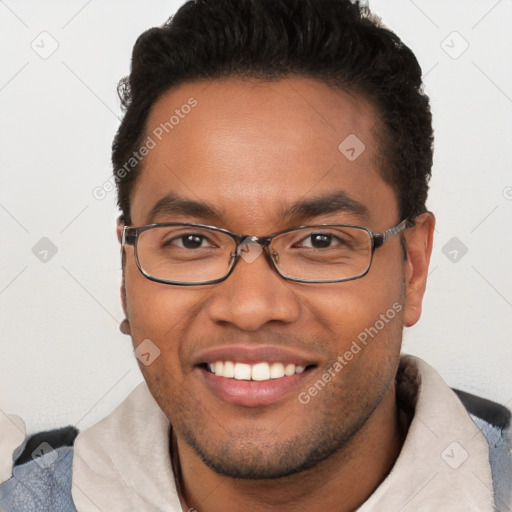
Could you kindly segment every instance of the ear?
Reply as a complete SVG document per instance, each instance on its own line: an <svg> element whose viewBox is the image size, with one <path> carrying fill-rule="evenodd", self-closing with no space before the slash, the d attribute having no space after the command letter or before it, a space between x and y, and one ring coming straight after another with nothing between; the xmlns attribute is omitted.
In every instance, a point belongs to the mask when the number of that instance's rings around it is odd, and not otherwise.
<svg viewBox="0 0 512 512"><path fill-rule="evenodd" d="M427 212L417 217L415 226L406 231L407 259L404 265L405 296L404 311L404 324L407 328L413 325L420 319L422 308L422 302L426 287L426 283L433 242L433 236L435 225L435 217L431 212Z"/></svg>
<svg viewBox="0 0 512 512"><path fill-rule="evenodd" d="M123 252L122 259L122 279L120 293L121 300L123 311L127 318L126 290L125 281L125 271L124 267L125 263L125 257ZM122 214L117 220L116 225L116 232L118 240L121 244L123 229L125 225Z"/></svg>
<svg viewBox="0 0 512 512"><path fill-rule="evenodd" d="M116 232L118 240L121 243L123 229L125 225L124 222L124 217L125 216L121 215L117 218L116 223Z"/></svg>

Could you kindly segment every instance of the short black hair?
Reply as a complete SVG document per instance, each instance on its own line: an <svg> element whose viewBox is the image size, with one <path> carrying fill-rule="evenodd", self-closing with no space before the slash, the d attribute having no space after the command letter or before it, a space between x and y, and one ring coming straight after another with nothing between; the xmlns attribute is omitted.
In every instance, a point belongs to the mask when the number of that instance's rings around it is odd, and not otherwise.
<svg viewBox="0 0 512 512"><path fill-rule="evenodd" d="M232 77L254 78L272 80L293 76L312 78L343 90L361 95L376 108L382 128L379 138L381 176L396 191L400 216L412 220L425 211L433 154L433 132L429 100L423 89L421 69L412 51L392 32L384 27L368 8L357 1L343 0L193 0L187 2L161 27L149 29L138 37L133 49L130 75L120 81L118 91L125 114L115 137L112 149L112 161L118 189L118 204L125 222L131 223L130 196L144 161L132 161L133 169L126 165L144 141L147 119L151 108L163 93L187 81L220 79Z"/></svg>

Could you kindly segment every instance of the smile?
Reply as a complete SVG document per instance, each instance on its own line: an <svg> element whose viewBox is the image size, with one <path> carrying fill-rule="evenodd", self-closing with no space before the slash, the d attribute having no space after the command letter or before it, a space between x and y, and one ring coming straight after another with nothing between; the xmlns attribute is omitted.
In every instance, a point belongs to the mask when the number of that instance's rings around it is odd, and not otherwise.
<svg viewBox="0 0 512 512"><path fill-rule="evenodd" d="M255 364L248 364L239 362L227 361L217 361L206 366L210 372L220 377L230 379L251 381L264 381L272 379L277 379L303 373L307 367L296 364L276 362L271 363L267 362L259 362Z"/></svg>
<svg viewBox="0 0 512 512"><path fill-rule="evenodd" d="M216 399L236 405L247 407L257 407L269 405L284 400L291 399L306 387L307 383L314 378L315 369L324 364L320 355L294 347L286 347L273 345L241 344L229 344L206 349L193 354L191 360L197 379Z"/></svg>

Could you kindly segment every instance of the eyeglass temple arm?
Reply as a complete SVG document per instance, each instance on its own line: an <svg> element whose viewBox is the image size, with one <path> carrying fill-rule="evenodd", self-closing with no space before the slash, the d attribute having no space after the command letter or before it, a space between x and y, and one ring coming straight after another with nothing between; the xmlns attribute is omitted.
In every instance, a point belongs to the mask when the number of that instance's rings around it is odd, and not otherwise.
<svg viewBox="0 0 512 512"><path fill-rule="evenodd" d="M392 237L402 231L414 225L415 224L407 219L405 219L396 226L390 228L382 233L377 233L373 235L373 246L374 250L380 247Z"/></svg>

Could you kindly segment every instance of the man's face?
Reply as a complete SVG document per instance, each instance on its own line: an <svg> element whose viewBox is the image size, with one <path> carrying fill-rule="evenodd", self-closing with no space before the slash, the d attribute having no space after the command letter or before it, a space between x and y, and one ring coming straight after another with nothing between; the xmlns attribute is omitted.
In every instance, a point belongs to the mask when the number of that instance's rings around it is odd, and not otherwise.
<svg viewBox="0 0 512 512"><path fill-rule="evenodd" d="M326 284L303 284L284 280L271 267L263 254L250 264L241 258L229 279L217 284L185 287L160 284L148 280L138 271L131 246L126 246L126 307L135 346L149 338L162 354L142 370L150 390L172 424L179 441L188 443L205 462L219 473L242 478L278 477L295 472L331 455L351 437L394 389L393 384L398 362L403 324L407 310L400 236L395 236L376 251L369 274L359 280ZM379 175L379 157L374 130L378 130L376 112L360 97L335 90L311 79L285 79L270 83L232 79L208 83L188 83L168 92L153 106L146 131L157 143L147 156L131 200L132 226L178 221L215 225L236 233L263 236L297 225L331 223L363 225L379 233L399 223L396 195ZM260 382L231 379L209 373L209 365L219 361L248 364L262 363L306 366L305 372ZM283 217L282 212L299 203L330 197L340 192L363 206L366 212L319 207L294 217ZM168 195L208 205L215 215L196 209L159 208L157 215L150 215L154 206ZM179 120L160 141L151 133L178 111ZM339 150L340 143L353 134L363 143L352 152ZM331 376L330 382L309 391L326 374ZM193 109L181 109L192 96L198 103ZM352 348L353 358L343 357ZM335 363L343 358L342 368Z"/></svg>

